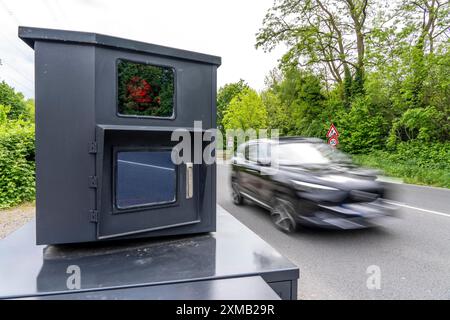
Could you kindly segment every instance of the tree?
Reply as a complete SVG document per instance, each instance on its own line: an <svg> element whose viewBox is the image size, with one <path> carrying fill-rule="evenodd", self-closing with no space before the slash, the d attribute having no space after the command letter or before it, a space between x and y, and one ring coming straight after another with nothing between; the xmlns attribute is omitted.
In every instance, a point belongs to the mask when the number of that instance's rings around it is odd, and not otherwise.
<svg viewBox="0 0 450 320"><path fill-rule="evenodd" d="M325 96L321 79L317 76L310 72L303 71L298 68L292 67L283 71L281 80L272 82L271 86L262 94L264 103L268 112L270 128L278 128L281 134L292 135L319 136L326 121L326 114L327 110L324 109Z"/></svg>
<svg viewBox="0 0 450 320"><path fill-rule="evenodd" d="M368 0L276 0L275 4L269 11L264 19L263 24L257 35L256 48L261 47L268 52L280 43L285 43L290 49L282 58L283 63L303 66L322 73L327 79L335 82L344 88L343 95L346 100L354 93L363 93L365 72L365 47L367 14L369 4Z"/></svg>
<svg viewBox="0 0 450 320"><path fill-rule="evenodd" d="M450 22L449 11L449 2L444 0L407 0L400 3L398 10L405 22L406 27L410 30L410 38L414 39L415 46L424 53L433 53L435 49L435 43L447 39L450 34L449 26Z"/></svg>
<svg viewBox="0 0 450 320"><path fill-rule="evenodd" d="M261 129L266 129L268 121L267 117L267 113L261 98L255 90L249 88L245 88L231 100L227 109L225 112L222 122L225 130L234 129L241 129L243 130L252 129L256 130Z"/></svg>
<svg viewBox="0 0 450 320"><path fill-rule="evenodd" d="M444 85L442 80L439 85L436 80L448 74L448 59L444 58L448 56L450 28L449 9L448 1L436 0L407 0L390 4L389 10L375 20L370 34L367 39L368 49L367 55L371 65L371 71L380 74L385 87L390 89L390 96L397 117L408 108L422 108L428 106L437 97L431 97Z"/></svg>
<svg viewBox="0 0 450 320"><path fill-rule="evenodd" d="M16 91L3 80L0 84L0 105L9 106L8 118L13 119L17 119L21 116L27 118L29 117L27 103L24 99L23 93L18 92L14 92Z"/></svg>
<svg viewBox="0 0 450 320"><path fill-rule="evenodd" d="M412 72L409 90L411 94L411 103L412 107L425 107L423 93L425 79L428 77L427 54L433 54L435 49L435 43L449 32L449 21L448 1L436 0L409 0L400 6L400 10L409 29L408 39L413 40L414 45L411 47L410 54L411 60L410 64Z"/></svg>
<svg viewBox="0 0 450 320"><path fill-rule="evenodd" d="M248 84L244 80L240 79L237 83L231 83L227 84L219 89L217 97L217 128L222 131L224 129L222 121L228 107L232 99L239 94L245 89L249 88Z"/></svg>
<svg viewBox="0 0 450 320"><path fill-rule="evenodd" d="M261 96L264 106L267 111L268 121L268 128L272 130L276 128L281 136L289 135L290 131L290 126L291 120L288 108L286 106L281 100L279 96L272 90L267 90L262 92Z"/></svg>

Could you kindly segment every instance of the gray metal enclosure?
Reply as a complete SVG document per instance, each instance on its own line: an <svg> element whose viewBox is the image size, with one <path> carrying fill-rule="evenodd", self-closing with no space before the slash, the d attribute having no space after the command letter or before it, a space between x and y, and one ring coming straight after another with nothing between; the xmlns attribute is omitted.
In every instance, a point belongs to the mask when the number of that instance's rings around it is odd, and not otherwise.
<svg viewBox="0 0 450 320"><path fill-rule="evenodd" d="M216 219L216 164L170 164L167 159L170 151L177 142L171 141L171 132L179 127L188 129L192 138L203 134L192 129L195 121L202 121L203 130L216 127L216 71L221 62L219 57L92 33L20 27L18 36L35 50L36 148L36 220L37 244L60 244L135 237L148 237L208 232L215 231Z"/></svg>

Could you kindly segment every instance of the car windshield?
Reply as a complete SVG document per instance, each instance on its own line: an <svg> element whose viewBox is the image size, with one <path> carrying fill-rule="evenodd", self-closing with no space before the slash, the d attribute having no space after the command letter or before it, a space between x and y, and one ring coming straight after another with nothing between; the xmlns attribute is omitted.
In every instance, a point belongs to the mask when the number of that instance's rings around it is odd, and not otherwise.
<svg viewBox="0 0 450 320"><path fill-rule="evenodd" d="M273 160L282 165L326 165L332 163L351 163L351 161L345 154L326 144L322 143L284 143L273 146L272 151Z"/></svg>

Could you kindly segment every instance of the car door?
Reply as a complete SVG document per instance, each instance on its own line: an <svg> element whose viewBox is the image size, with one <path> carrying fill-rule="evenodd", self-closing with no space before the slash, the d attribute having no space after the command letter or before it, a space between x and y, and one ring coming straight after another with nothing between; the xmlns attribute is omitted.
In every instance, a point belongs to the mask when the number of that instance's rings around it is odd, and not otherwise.
<svg viewBox="0 0 450 320"><path fill-rule="evenodd" d="M257 162L257 143L250 143L245 146L244 153L244 160L241 166L240 177L240 184L242 191L245 195L254 197L257 195L257 191L255 189L255 181L259 172L259 168Z"/></svg>
<svg viewBox="0 0 450 320"><path fill-rule="evenodd" d="M267 142L259 142L257 146L257 163L259 167L259 171L258 175L255 175L253 184L256 191L257 189L258 199L268 205L271 201L272 196L273 182L270 174L271 170L269 170L271 163L271 144Z"/></svg>

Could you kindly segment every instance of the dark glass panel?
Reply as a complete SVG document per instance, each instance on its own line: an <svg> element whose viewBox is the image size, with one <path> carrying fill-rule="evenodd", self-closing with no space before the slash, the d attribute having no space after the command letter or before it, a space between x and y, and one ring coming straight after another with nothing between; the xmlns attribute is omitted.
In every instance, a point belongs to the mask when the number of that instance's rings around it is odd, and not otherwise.
<svg viewBox="0 0 450 320"><path fill-rule="evenodd" d="M174 72L172 68L132 62L123 60L119 60L118 67L118 104L119 114L124 115L136 116L167 117L172 117L174 109Z"/></svg>
<svg viewBox="0 0 450 320"><path fill-rule="evenodd" d="M171 151L127 151L127 152L117 152L116 193L116 204L117 208L122 209L160 204L174 202L176 199L176 169L175 165L171 160Z"/></svg>

